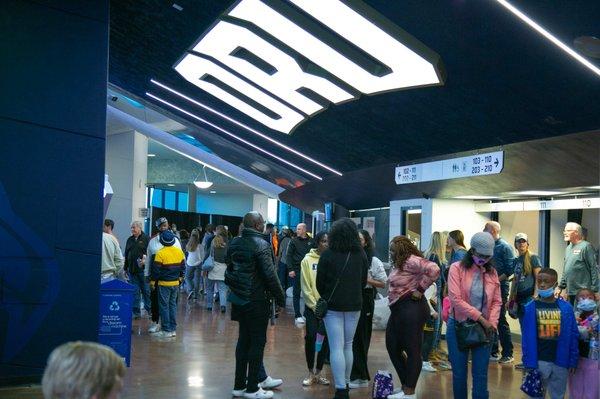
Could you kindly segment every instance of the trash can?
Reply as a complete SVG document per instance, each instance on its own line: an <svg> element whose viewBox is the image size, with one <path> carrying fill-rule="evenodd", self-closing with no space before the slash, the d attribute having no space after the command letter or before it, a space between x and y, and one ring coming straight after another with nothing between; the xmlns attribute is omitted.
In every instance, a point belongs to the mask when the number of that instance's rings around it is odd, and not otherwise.
<svg viewBox="0 0 600 399"><path fill-rule="evenodd" d="M133 295L135 286L114 278L110 278L101 280L100 297L99 328L99 343L109 346L125 360L127 367L131 366L130 365L132 319L132 313Z"/></svg>

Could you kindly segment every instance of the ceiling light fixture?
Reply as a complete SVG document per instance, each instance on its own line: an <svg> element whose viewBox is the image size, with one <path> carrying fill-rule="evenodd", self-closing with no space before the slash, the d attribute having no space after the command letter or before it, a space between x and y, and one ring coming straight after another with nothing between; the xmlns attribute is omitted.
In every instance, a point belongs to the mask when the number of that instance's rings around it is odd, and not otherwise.
<svg viewBox="0 0 600 399"><path fill-rule="evenodd" d="M151 93L147 92L146 91L146 95L162 103L199 121L214 128L247 145L276 159L319 180L323 178L299 166L280 157L261 148L256 145L245 140L228 131L189 112L177 106L172 104L165 100Z"/></svg>
<svg viewBox="0 0 600 399"><path fill-rule="evenodd" d="M518 9L505 0L495 0L500 4L539 33L573 58L589 69L597 75L600 76L600 69L583 57L578 53L565 44Z"/></svg>
<svg viewBox="0 0 600 399"><path fill-rule="evenodd" d="M219 116L236 125L290 152L307 160L342 177L342 173L304 154L273 139L265 134L258 131L224 114L183 94L164 84L152 78L150 82L186 100L214 114Z"/></svg>
<svg viewBox="0 0 600 399"><path fill-rule="evenodd" d="M176 186L174 185L176 184L168 183L167 186L172 187Z"/></svg>
<svg viewBox="0 0 600 399"><path fill-rule="evenodd" d="M216 194L216 191L215 190L211 190L210 193L211 194Z"/></svg>
<svg viewBox="0 0 600 399"><path fill-rule="evenodd" d="M147 157L156 157L156 154L150 153L149 154L148 152Z"/></svg>
<svg viewBox="0 0 600 399"><path fill-rule="evenodd" d="M487 200L496 199L500 198L496 196L476 195L464 195L462 196L457 196L453 198L456 199L462 199L481 200Z"/></svg>
<svg viewBox="0 0 600 399"><path fill-rule="evenodd" d="M530 191L525 191L511 192L510 194L516 195L535 196L550 196L554 195L563 194L562 192L558 191L554 191L534 190L528 190Z"/></svg>
<svg viewBox="0 0 600 399"><path fill-rule="evenodd" d="M213 182L208 181L206 173L206 168L203 164L202 170L196 177L193 182L193 183L197 188L201 189L205 189L210 188L213 184ZM198 180L198 178L203 171L204 177L204 181L200 180Z"/></svg>

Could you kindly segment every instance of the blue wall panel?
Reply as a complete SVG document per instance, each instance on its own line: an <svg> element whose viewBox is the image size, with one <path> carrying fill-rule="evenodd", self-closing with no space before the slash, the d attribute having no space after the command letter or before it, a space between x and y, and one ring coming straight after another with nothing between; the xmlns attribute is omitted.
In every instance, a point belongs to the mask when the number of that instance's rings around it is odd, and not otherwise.
<svg viewBox="0 0 600 399"><path fill-rule="evenodd" d="M0 162L0 385L38 379L43 371L48 354L58 345L69 340L97 340L97 334L105 138L108 30L108 0L81 3L69 0L38 3L8 0L1 7L9 13L0 19L0 46L11 54L0 63L0 86L4 95L0 97L0 136L4 150Z"/></svg>
<svg viewBox="0 0 600 399"><path fill-rule="evenodd" d="M206 214L211 214L235 216L244 216L245 214L253 209L253 195L251 194L244 195L238 194L198 194L197 199L196 212Z"/></svg>

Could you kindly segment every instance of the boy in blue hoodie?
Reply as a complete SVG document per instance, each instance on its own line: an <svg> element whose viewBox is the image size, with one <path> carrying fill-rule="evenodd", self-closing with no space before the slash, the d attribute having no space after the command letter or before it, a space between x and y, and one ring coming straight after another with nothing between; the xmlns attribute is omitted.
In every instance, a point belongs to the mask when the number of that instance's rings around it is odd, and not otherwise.
<svg viewBox="0 0 600 399"><path fill-rule="evenodd" d="M523 322L522 340L523 364L526 369L538 369L542 376L543 386L551 399L564 398L569 372L573 374L577 366L579 354L578 341L579 334L573 308L568 302L554 297L554 290L557 285L558 276L555 270L548 268L541 270L538 274L536 280L538 296L535 300L528 303L525 307Z"/></svg>

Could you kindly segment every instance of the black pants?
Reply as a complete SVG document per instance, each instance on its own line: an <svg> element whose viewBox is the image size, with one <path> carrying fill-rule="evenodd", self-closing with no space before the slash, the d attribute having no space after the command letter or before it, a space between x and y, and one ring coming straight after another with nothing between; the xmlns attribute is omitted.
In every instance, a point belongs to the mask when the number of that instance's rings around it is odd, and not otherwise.
<svg viewBox="0 0 600 399"><path fill-rule="evenodd" d="M426 323L425 328L423 332L423 336L422 353L421 351L423 361L428 361L430 353L433 348L433 346L435 335L435 322L437 321L430 316Z"/></svg>
<svg viewBox="0 0 600 399"><path fill-rule="evenodd" d="M401 382L402 386L408 388L415 388L422 368L422 359L421 355L423 336L423 328L429 316L429 309L424 297L418 300L414 300L409 297L404 299L399 300L390 307L391 312L386 331L386 345L388 353Z"/></svg>
<svg viewBox="0 0 600 399"><path fill-rule="evenodd" d="M501 357L513 357L513 347L511 334L510 329L508 322L506 318L506 307L507 297L503 297L502 309L501 307L500 312L498 323L498 333L497 337L494 341L492 348L491 354L494 355L498 354L499 349L498 342L499 341L502 347Z"/></svg>
<svg viewBox="0 0 600 399"><path fill-rule="evenodd" d="M301 273L300 271L296 271L295 277L293 279L293 306L295 314L295 318L301 317L302 315L300 308L301 281Z"/></svg>
<svg viewBox="0 0 600 399"><path fill-rule="evenodd" d="M234 389L241 390L245 388L248 393L252 393L258 391L258 376L260 367L263 361L263 355L266 342L266 333L269 316L269 307L267 301L255 301L242 306L233 304L232 307L232 319L239 322L239 335L236 350L236 364Z"/></svg>
<svg viewBox="0 0 600 399"><path fill-rule="evenodd" d="M306 318L305 349L305 353L308 370L312 372L315 367L316 337L316 335L319 330L319 325L321 322L316 317L313 311L309 307L305 307L304 317ZM328 343L327 338L325 338L321 349L317 356L316 370L317 372L322 370L327 351ZM320 330L323 335L325 334L325 329L323 325Z"/></svg>
<svg viewBox="0 0 600 399"><path fill-rule="evenodd" d="M370 376L367 363L368 359L368 354L372 332L372 328L374 307L374 288L363 289L363 303L360 316L354 338L353 343L353 364L350 379L353 380L359 379L364 380L370 380Z"/></svg>

